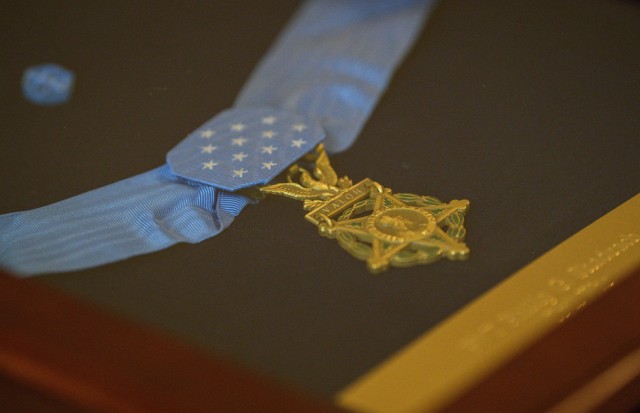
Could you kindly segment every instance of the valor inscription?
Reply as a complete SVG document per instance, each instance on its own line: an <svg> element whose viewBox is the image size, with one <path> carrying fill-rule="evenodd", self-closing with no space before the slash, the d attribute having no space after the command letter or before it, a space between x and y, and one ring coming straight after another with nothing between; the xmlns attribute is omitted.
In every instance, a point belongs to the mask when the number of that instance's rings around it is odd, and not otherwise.
<svg viewBox="0 0 640 413"><path fill-rule="evenodd" d="M370 191L373 186L373 181L368 178L366 179L340 193L335 197L324 203L318 208L306 215L305 218L316 225L323 221L323 216L331 217L343 211L355 202L359 201L369 196Z"/></svg>

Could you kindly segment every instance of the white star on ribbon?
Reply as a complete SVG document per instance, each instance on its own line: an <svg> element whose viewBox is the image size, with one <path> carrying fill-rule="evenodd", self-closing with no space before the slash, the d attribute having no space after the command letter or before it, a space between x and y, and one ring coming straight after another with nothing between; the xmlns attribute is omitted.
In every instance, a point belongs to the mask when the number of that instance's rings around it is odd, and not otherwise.
<svg viewBox="0 0 640 413"><path fill-rule="evenodd" d="M301 148L303 144L307 143L305 140L301 139L291 140L291 147Z"/></svg>
<svg viewBox="0 0 640 413"><path fill-rule="evenodd" d="M238 177L242 178L244 174L248 172L248 171L243 168L242 168L238 170L233 170L233 177Z"/></svg>
<svg viewBox="0 0 640 413"><path fill-rule="evenodd" d="M277 163L271 161L269 162L264 162L263 161L262 166L263 164L262 169L266 169L271 170L272 167L277 165Z"/></svg>
<svg viewBox="0 0 640 413"><path fill-rule="evenodd" d="M270 145L271 146L266 146L262 147L262 153L272 154L273 152L273 151L277 150L277 147Z"/></svg>
<svg viewBox="0 0 640 413"><path fill-rule="evenodd" d="M201 153L206 153L210 154L217 149L217 147L210 144L209 145L201 147Z"/></svg>
<svg viewBox="0 0 640 413"><path fill-rule="evenodd" d="M236 160L241 162L245 159L244 158L248 156L248 155L243 152L238 153L234 154L233 153L233 157L232 161L236 161Z"/></svg>
<svg viewBox="0 0 640 413"><path fill-rule="evenodd" d="M261 121L263 124L267 124L270 125L274 124L277 119L277 118L273 116L269 116L267 117L263 117Z"/></svg>
<svg viewBox="0 0 640 413"><path fill-rule="evenodd" d="M307 127L305 124L300 123L292 125L292 129L295 131L300 132L304 131Z"/></svg>
<svg viewBox="0 0 640 413"><path fill-rule="evenodd" d="M232 131L240 132L246 128L246 125L242 123L235 123L230 126Z"/></svg>
<svg viewBox="0 0 640 413"><path fill-rule="evenodd" d="M215 133L214 131L210 129L206 129L206 130L200 132L200 137L208 139L212 137Z"/></svg>
<svg viewBox="0 0 640 413"><path fill-rule="evenodd" d="M233 138L232 141L232 145L243 146L243 144L247 142L247 139L243 137L238 137L240 138Z"/></svg>
<svg viewBox="0 0 640 413"><path fill-rule="evenodd" d="M275 135L276 137L277 133L273 131L269 130L267 131L263 131L261 135L263 138L272 139Z"/></svg>
<svg viewBox="0 0 640 413"><path fill-rule="evenodd" d="M209 161L209 162L202 163L203 166L202 169L207 169L212 170L214 166L217 166L218 164L218 163L213 161Z"/></svg>

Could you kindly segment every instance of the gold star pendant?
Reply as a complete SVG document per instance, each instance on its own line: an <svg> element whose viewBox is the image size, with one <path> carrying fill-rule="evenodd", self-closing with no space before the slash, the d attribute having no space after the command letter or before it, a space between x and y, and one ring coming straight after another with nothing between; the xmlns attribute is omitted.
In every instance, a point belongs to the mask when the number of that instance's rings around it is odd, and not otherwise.
<svg viewBox="0 0 640 413"><path fill-rule="evenodd" d="M304 217L317 226L320 234L329 238L335 238L343 248L356 258L366 261L370 271L374 273L382 272L391 266L402 267L429 263L445 257L451 260L466 259L470 249L463 243L466 233L463 223L469 204L468 200L454 200L446 204L433 197L410 194L393 194L391 190L368 178L354 185L348 177L338 178L330 163L323 146L319 145L315 150L313 174L296 165L290 168L288 182L264 187L260 190L266 194L280 195L303 201L305 210L311 211ZM292 182L297 177L301 184Z"/></svg>

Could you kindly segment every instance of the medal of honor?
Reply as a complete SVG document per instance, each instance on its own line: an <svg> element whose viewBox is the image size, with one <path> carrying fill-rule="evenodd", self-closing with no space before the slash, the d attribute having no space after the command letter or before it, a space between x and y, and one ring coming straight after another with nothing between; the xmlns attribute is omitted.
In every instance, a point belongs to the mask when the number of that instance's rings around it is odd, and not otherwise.
<svg viewBox="0 0 640 413"><path fill-rule="evenodd" d="M247 205L256 203L255 188L265 185L322 142L330 152L342 152L353 143L387 85L395 69L417 36L433 1L398 2L385 0L372 5L360 1L328 2L320 0L309 0L304 3L253 72L230 108L219 113L191 132L168 152L163 166L43 208L0 216L0 264L19 274L29 275L47 272L61 272L91 267L166 248L178 242L197 243L216 235L228 227ZM335 239L355 257L366 260L371 271L380 272L391 266L406 266L433 261L441 257L464 258L469 250L462 242L464 235L463 219L468 203L459 200L446 204L432 197L393 193L376 182L366 179L354 185L347 177L338 179L322 146L314 152L315 166L307 170L299 166L290 168L291 182L265 187L262 192L284 195L304 201L308 220L317 226L322 235Z"/></svg>
<svg viewBox="0 0 640 413"><path fill-rule="evenodd" d="M324 147L320 144L310 156L313 165L312 173L297 164L291 167L286 182L262 187L261 192L265 194L279 195L302 201L304 210L309 211L304 218L317 226L320 235L337 240L339 244L353 256L367 262L368 269L373 273L385 271L389 266L404 267L432 262L445 257L451 260L467 259L469 250L463 241L465 237L464 218L469 206L469 200L454 200L446 204L434 197L402 193L393 194L392 190L368 178L354 185L347 176L339 178L331 165Z"/></svg>

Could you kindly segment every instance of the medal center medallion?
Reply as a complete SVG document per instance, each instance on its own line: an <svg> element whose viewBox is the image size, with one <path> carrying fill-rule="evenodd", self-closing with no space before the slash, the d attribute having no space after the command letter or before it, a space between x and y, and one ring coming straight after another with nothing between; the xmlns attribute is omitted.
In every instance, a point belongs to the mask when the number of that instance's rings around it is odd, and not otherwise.
<svg viewBox="0 0 640 413"><path fill-rule="evenodd" d="M430 213L420 208L408 207L397 207L380 211L371 215L367 221L366 226L370 233L375 237L383 241L395 244L410 242L425 238L432 234L437 225L435 217Z"/></svg>

